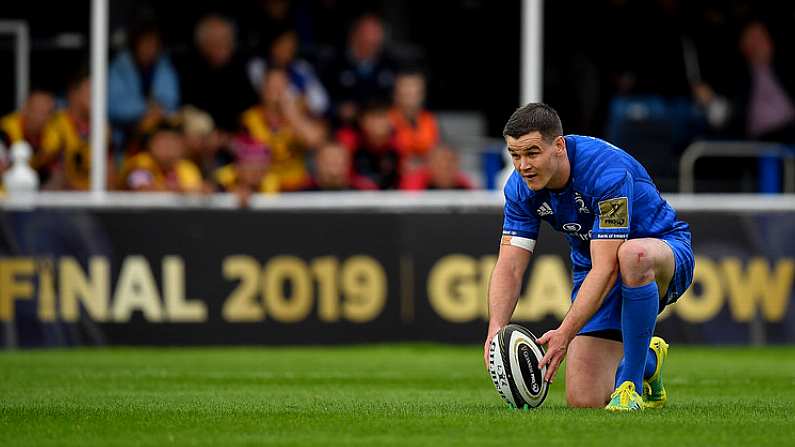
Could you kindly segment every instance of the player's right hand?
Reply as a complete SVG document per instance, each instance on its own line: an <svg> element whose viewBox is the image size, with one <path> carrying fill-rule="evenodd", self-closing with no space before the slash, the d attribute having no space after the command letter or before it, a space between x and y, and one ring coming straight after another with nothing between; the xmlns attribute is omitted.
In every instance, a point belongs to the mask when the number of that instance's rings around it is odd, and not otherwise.
<svg viewBox="0 0 795 447"><path fill-rule="evenodd" d="M548 331L537 339L537 343L543 345L547 345L546 353L538 365L539 368L547 367L547 371L544 380L551 383L560 365L565 357L568 347L574 337L567 332L560 328Z"/></svg>

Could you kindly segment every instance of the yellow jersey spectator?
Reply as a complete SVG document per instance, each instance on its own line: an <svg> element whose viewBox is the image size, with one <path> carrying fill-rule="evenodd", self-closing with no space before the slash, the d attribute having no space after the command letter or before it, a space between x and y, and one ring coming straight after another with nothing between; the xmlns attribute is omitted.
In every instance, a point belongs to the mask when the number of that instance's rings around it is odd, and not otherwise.
<svg viewBox="0 0 795 447"><path fill-rule="evenodd" d="M29 143L35 152L40 146L44 129L53 114L55 107L55 101L51 94L42 90L33 90L28 97L20 110L4 116L0 119L0 141L9 149L13 143L23 140Z"/></svg>
<svg viewBox="0 0 795 447"><path fill-rule="evenodd" d="M39 150L35 152L31 165L38 171L45 189L89 190L90 186L91 162L92 158L89 140L90 133L91 89L90 79L87 71L83 71L69 83L67 90L67 107L57 112L44 128ZM115 169L110 158L107 164L108 177L112 179Z"/></svg>
<svg viewBox="0 0 795 447"><path fill-rule="evenodd" d="M202 191L203 183L201 173L196 165L185 158L185 144L182 135L177 127L169 123L163 123L153 130L146 143L146 150L130 157L124 164L121 171L119 188L123 190L138 191L166 191L184 193L198 193Z"/></svg>
<svg viewBox="0 0 795 447"><path fill-rule="evenodd" d="M285 70L278 68L269 68L264 75L261 91L261 103L242 114L242 127L255 140L270 148L271 152L271 172L279 177L279 189L285 191L300 190L308 182L310 177L305 165L305 152L318 146L324 139L325 131L322 125L310 117L301 107L300 100L289 90L289 80Z"/></svg>
<svg viewBox="0 0 795 447"><path fill-rule="evenodd" d="M31 147L35 154L39 149L44 129L47 123L52 117L55 107L54 97L49 93L42 90L32 90L28 97L20 110L6 115L0 118L0 145L6 149L0 148L0 196L4 191L2 177L3 173L10 167L11 163L10 147L18 141L26 141Z"/></svg>
<svg viewBox="0 0 795 447"><path fill-rule="evenodd" d="M220 168L214 173L215 181L219 189L228 192L235 193L243 206L246 206L251 195L257 193L274 194L279 192L280 178L276 175L269 171L270 165L270 153L266 146L246 135L236 138L232 143L232 148L236 158L235 162Z"/></svg>

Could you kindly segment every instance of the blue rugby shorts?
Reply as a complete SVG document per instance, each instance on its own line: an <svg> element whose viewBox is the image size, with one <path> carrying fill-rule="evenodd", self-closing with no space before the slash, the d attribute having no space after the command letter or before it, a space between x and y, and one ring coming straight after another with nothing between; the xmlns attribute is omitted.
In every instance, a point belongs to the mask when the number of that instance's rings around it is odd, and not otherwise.
<svg viewBox="0 0 795 447"><path fill-rule="evenodd" d="M675 262L675 271L672 279L665 294L660 301L660 312L668 305L672 304L678 300L692 284L695 264L691 243L691 237L689 231L681 231L659 238L671 248ZM578 335L596 332L621 330L621 282L620 276L606 297L602 305L580 331ZM575 271L573 279L572 301L574 299L588 271Z"/></svg>

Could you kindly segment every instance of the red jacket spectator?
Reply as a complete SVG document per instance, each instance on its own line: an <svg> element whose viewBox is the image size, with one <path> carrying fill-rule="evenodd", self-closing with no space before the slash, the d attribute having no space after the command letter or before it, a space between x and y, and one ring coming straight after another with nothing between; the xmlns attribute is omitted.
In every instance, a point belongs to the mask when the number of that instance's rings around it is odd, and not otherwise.
<svg viewBox="0 0 795 447"><path fill-rule="evenodd" d="M397 189L399 185L401 172L401 159L400 154L395 145L393 130L388 115L388 109L385 105L374 103L365 108L359 118L359 132L347 127L337 132L337 139L350 150L353 160L354 172L371 180L381 189Z"/></svg>
<svg viewBox="0 0 795 447"><path fill-rule="evenodd" d="M425 98L425 77L419 72L403 72L397 78L394 91L394 106L390 112L390 119L395 131L396 144L402 156L426 156L439 142L439 133L437 121L433 114L423 109Z"/></svg>
<svg viewBox="0 0 795 447"><path fill-rule="evenodd" d="M401 183L401 190L431 190L444 189L451 190L472 189L473 185L464 173L460 171L458 159L456 153L446 146L439 146L429 154L427 166L421 168L404 177Z"/></svg>

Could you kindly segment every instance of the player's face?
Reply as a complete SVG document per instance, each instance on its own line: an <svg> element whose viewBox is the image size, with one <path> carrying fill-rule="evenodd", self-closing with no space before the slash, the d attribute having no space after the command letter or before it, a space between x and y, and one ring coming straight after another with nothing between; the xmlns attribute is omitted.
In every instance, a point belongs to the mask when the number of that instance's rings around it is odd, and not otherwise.
<svg viewBox="0 0 795 447"><path fill-rule="evenodd" d="M557 177L561 164L561 155L565 148L561 137L557 137L551 142L544 139L540 132L534 131L517 138L506 136L506 142L516 170L521 175L530 189L537 191L546 188L551 180Z"/></svg>

